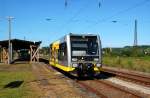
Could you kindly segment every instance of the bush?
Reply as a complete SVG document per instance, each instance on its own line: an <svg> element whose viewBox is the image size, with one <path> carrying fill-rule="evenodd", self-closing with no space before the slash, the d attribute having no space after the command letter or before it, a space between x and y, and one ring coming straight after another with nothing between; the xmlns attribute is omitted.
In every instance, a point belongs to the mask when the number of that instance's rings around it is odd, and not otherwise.
<svg viewBox="0 0 150 98"><path fill-rule="evenodd" d="M104 48L103 51L104 56L110 56L113 57L111 56L115 57L119 56L128 57L139 57L150 56L150 46L127 46L123 48Z"/></svg>
<svg viewBox="0 0 150 98"><path fill-rule="evenodd" d="M116 64L121 65L121 58L118 56L116 60Z"/></svg>
<svg viewBox="0 0 150 98"><path fill-rule="evenodd" d="M134 64L133 65L133 61L132 60L128 60L127 63L127 67L128 69L132 69Z"/></svg>
<svg viewBox="0 0 150 98"><path fill-rule="evenodd" d="M130 49L122 49L121 54L122 56L129 57L132 55L132 50Z"/></svg>

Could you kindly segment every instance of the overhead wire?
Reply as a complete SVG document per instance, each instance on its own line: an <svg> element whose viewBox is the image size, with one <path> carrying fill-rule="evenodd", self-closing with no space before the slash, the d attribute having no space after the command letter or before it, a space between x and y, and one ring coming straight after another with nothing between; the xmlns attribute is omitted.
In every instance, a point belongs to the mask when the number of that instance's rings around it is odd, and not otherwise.
<svg viewBox="0 0 150 98"><path fill-rule="evenodd" d="M102 5L102 1L104 0L98 0L98 6L100 9Z"/></svg>
<svg viewBox="0 0 150 98"><path fill-rule="evenodd" d="M87 7L89 3L86 3L85 5L80 8L79 9L70 19L61 26L61 30L64 30L67 26L73 22L75 22L73 20L79 15L80 15L81 12L86 8L87 8ZM65 1L66 3L66 0ZM68 3L67 2L67 4L68 4Z"/></svg>
<svg viewBox="0 0 150 98"><path fill-rule="evenodd" d="M87 3L77 11L68 21L61 26L61 30L65 29L68 25L74 22L77 22L79 20L73 21L76 17L80 15L80 14L84 9L88 7L89 3ZM98 3L98 7L99 9L102 5L102 1L104 0L99 0L97 1ZM65 9L68 5L68 0L65 0Z"/></svg>
<svg viewBox="0 0 150 98"><path fill-rule="evenodd" d="M65 8L67 8L68 4L68 0L65 0Z"/></svg>
<svg viewBox="0 0 150 98"><path fill-rule="evenodd" d="M138 3L136 3L136 4L129 7L120 11L115 13L112 15L102 19L100 19L96 22L93 24L93 21L92 24L88 26L89 27L87 28L92 27L100 23L105 22L110 19L116 16L126 12L134 9L145 4L146 3L150 1L150 0L146 0L142 1ZM68 25L74 22L75 22L77 21L72 21L78 16L79 16L82 11L86 8L88 7L86 6L90 3L87 3L82 7L68 20L66 21L68 22L66 22L62 25L60 29L63 30L66 28L67 28ZM102 1L104 0L98 0L98 7L100 8L102 5ZM65 7L69 6L68 5L68 0L65 0Z"/></svg>
<svg viewBox="0 0 150 98"><path fill-rule="evenodd" d="M88 25L88 29L90 27L92 27L98 24L106 21L112 18L121 14L129 11L141 6L145 4L150 1L150 0L145 0L143 1L142 1L138 3L136 3L136 4L131 6L128 8L127 8L115 13L115 14L112 15L102 19L100 19L96 22L93 24L89 26Z"/></svg>

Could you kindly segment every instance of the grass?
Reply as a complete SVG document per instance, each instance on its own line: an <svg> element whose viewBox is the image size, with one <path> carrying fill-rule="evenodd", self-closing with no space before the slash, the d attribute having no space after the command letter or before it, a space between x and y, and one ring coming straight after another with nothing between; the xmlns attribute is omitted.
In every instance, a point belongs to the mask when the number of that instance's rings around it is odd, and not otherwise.
<svg viewBox="0 0 150 98"><path fill-rule="evenodd" d="M32 89L29 84L28 82L33 80L35 79L33 73L32 75L31 66L28 64L24 64L8 65L0 64L0 98L32 98L30 97L35 98L31 96L37 96L35 95L37 94L33 93ZM22 84L17 84L16 80L17 81L18 81Z"/></svg>
<svg viewBox="0 0 150 98"><path fill-rule="evenodd" d="M128 69L135 70L139 71L146 72L150 73L150 57L121 57L117 56L119 57L103 57L103 64L113 67L125 68Z"/></svg>

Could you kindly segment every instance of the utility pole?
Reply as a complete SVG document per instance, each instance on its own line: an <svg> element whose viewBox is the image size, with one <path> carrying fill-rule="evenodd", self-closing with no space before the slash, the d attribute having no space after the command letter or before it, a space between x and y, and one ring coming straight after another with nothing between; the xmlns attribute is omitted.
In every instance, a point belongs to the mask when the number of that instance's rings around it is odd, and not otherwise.
<svg viewBox="0 0 150 98"><path fill-rule="evenodd" d="M7 17L8 21L8 26L9 24L8 28L9 30L9 34L8 47L8 64L12 63L11 62L12 55L12 51L11 38L11 22L13 18L14 20L14 17L9 16Z"/></svg>
<svg viewBox="0 0 150 98"><path fill-rule="evenodd" d="M134 46L137 46L138 42L137 35L137 20L135 20L135 24L134 33Z"/></svg>
<svg viewBox="0 0 150 98"><path fill-rule="evenodd" d="M25 42L26 38L24 35L24 40Z"/></svg>

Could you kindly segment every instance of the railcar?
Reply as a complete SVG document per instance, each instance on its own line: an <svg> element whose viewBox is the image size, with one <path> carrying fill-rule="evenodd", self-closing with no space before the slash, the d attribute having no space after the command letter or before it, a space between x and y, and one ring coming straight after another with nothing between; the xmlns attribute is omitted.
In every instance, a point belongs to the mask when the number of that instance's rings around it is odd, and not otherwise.
<svg viewBox="0 0 150 98"><path fill-rule="evenodd" d="M66 35L60 39L50 44L50 59L49 61L50 65L58 68L66 72L68 72L74 74L75 74L80 77L89 76L93 76L97 73L101 73L100 72L102 68L102 62L101 43L99 35L93 34L75 34L69 33L71 34Z"/></svg>

